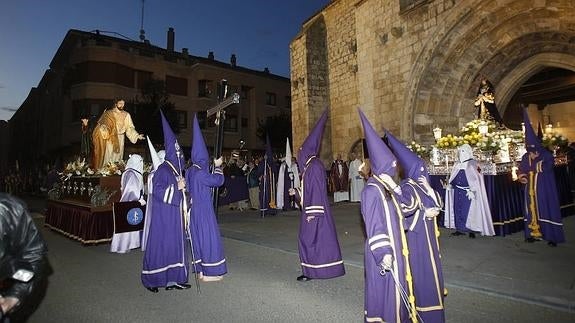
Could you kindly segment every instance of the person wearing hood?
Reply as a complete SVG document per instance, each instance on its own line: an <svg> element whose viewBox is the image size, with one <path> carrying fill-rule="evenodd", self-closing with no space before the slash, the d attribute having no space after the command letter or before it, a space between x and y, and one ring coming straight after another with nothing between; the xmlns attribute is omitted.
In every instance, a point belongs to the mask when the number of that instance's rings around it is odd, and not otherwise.
<svg viewBox="0 0 575 323"><path fill-rule="evenodd" d="M396 194L402 193L400 188L392 178L397 173L397 161L395 157L371 125L361 110L359 110L360 117L370 158L372 176L368 179L361 196L361 211L365 225L366 238L364 258L365 278L365 322L417 322L416 299L414 295L410 262L408 258L409 252L404 228L402 212Z"/></svg>
<svg viewBox="0 0 575 323"><path fill-rule="evenodd" d="M401 191L404 200L409 199L411 203L402 210L405 218L404 225L409 252L409 260L412 272L416 307L419 315L423 322L445 322L444 305L444 283L438 237L439 233L436 218L442 206L441 196L429 185L429 174L425 162L388 131L386 131L387 142L397 159L405 177L401 182Z"/></svg>
<svg viewBox="0 0 575 323"><path fill-rule="evenodd" d="M147 205L144 220L144 229L143 227L141 246L142 251L145 251L148 237L150 224L152 216L153 203L153 199L151 197L153 193L153 176L159 165L163 163L165 159L165 151L163 150L157 152L152 143L149 137L147 137L147 141L150 154L152 162L152 169L147 177L147 182L145 188L145 193L147 196Z"/></svg>
<svg viewBox="0 0 575 323"><path fill-rule="evenodd" d="M350 194L349 194L351 202L360 202L361 197L361 193L364 187L364 180L360 172L361 167L363 162L360 159L358 154L354 152L352 155L352 160L349 165L349 172L350 190Z"/></svg>
<svg viewBox="0 0 575 323"><path fill-rule="evenodd" d="M201 281L218 281L223 279L223 275L227 273L227 268L222 241L212 201L212 188L222 186L224 182L224 176L220 167L222 163L222 156L214 161L214 168L211 174L209 170L209 156L201 130L196 116L193 118L193 133L191 153L191 160L193 164L186 170L186 180L190 195L190 213L189 230L191 234L193 253L193 269Z"/></svg>
<svg viewBox="0 0 575 323"><path fill-rule="evenodd" d="M277 187L277 196L276 200L278 209L288 210L289 209L295 209L294 201L289 197L289 189L301 186L300 185L300 181L299 172L297 168L297 163L293 160L291 150L289 143L289 138L286 139L286 152L279 169Z"/></svg>
<svg viewBox="0 0 575 323"><path fill-rule="evenodd" d="M143 179L143 158L137 154L131 154L126 164L125 170L121 177L121 195L120 202L125 202L138 201L142 205L147 204L143 197L144 184ZM139 248L141 244L140 239L141 230L135 230L113 234L110 250L111 252L120 253L125 253L132 249Z"/></svg>
<svg viewBox="0 0 575 323"><path fill-rule="evenodd" d="M342 158L339 152L334 158L330 168L329 177L329 191L333 193L334 203L345 201L349 201L349 171L348 167L346 163Z"/></svg>
<svg viewBox="0 0 575 323"><path fill-rule="evenodd" d="M547 241L549 245L554 247L565 241L559 201L554 172L554 158L551 152L544 148L535 133L531 125L526 109L523 109L523 113L525 129L525 147L527 151L522 157L521 161L518 168L518 181L525 185L525 202L524 209L525 237L527 242L534 242L543 239Z"/></svg>
<svg viewBox="0 0 575 323"><path fill-rule="evenodd" d="M152 181L153 187L151 197L152 201L152 212L146 248L143 261L143 267L141 278L143 284L150 292L157 293L160 287L165 287L166 290L178 290L190 288L188 281L189 271L188 254L186 250L186 238L189 234L187 224L187 211L185 194L186 182L182 175L182 168L184 164L182 152L175 136L162 112L161 115L164 136L165 156L164 162L160 164L154 174Z"/></svg>
<svg viewBox="0 0 575 323"><path fill-rule="evenodd" d="M302 275L297 278L298 281L308 281L312 279L325 279L338 277L344 275L345 271L335 225L328 198L326 183L326 171L322 162L318 157L324 129L327 119L327 109L322 115L303 143L298 154L299 168L302 177L300 187L290 189L290 195L294 195L301 209L300 225L299 229L298 244Z"/></svg>
<svg viewBox="0 0 575 323"><path fill-rule="evenodd" d="M446 190L444 227L457 230L451 236L465 235L467 232L470 238L475 238L475 233L480 233L485 236L491 236L495 235L490 208L486 192L483 175L479 173L477 161L473 158L473 150L470 145L465 144L457 148L458 154L458 161L453 167Z"/></svg>
<svg viewBox="0 0 575 323"><path fill-rule="evenodd" d="M278 168L276 162L274 161L269 136L266 136L266 153L262 160L257 167L257 174L259 177L259 196L261 217L276 215L277 211L276 196L277 180Z"/></svg>

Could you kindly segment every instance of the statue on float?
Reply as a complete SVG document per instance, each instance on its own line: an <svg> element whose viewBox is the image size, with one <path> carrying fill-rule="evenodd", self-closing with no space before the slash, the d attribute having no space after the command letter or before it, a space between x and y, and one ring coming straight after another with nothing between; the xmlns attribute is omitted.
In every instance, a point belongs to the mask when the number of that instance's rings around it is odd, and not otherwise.
<svg viewBox="0 0 575 323"><path fill-rule="evenodd" d="M134 144L139 140L145 140L144 135L137 132L134 125L130 114L124 110L125 101L122 99L116 99L113 109L108 109L103 112L96 125L92 133L93 151L93 156L92 165L94 169L99 169L111 162L116 162L123 159L124 149L124 141L126 136Z"/></svg>
<svg viewBox="0 0 575 323"><path fill-rule="evenodd" d="M484 120L490 120L496 122L499 127L502 128L504 127L502 118L499 112L495 103L495 97L493 85L491 83L487 78L483 78L480 83L475 102L474 104L477 110L477 119Z"/></svg>

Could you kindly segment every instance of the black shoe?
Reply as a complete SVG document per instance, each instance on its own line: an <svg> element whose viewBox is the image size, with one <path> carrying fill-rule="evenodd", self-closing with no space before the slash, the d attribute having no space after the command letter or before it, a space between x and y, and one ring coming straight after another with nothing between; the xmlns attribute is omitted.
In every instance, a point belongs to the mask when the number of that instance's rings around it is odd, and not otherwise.
<svg viewBox="0 0 575 323"><path fill-rule="evenodd" d="M146 287L146 289L153 293L158 293L159 291L160 290L156 287Z"/></svg>
<svg viewBox="0 0 575 323"><path fill-rule="evenodd" d="M451 233L451 236L460 236L466 234L458 231L455 232Z"/></svg>
<svg viewBox="0 0 575 323"><path fill-rule="evenodd" d="M297 281L302 281L304 282L312 280L312 278L310 278L304 275L300 275L302 276L297 277Z"/></svg>
<svg viewBox="0 0 575 323"><path fill-rule="evenodd" d="M469 238L475 239L476 238L475 233L471 232L469 234Z"/></svg>
<svg viewBox="0 0 575 323"><path fill-rule="evenodd" d="M557 243L550 241L548 243L549 246L553 247L557 247Z"/></svg>
<svg viewBox="0 0 575 323"><path fill-rule="evenodd" d="M535 243L534 242L538 241L538 240L532 237L528 237L530 238L525 239L525 242L531 243Z"/></svg>
<svg viewBox="0 0 575 323"><path fill-rule="evenodd" d="M175 289L180 290L188 289L192 286L191 285L183 283L179 284L176 284L168 286L164 289L169 290L173 290Z"/></svg>

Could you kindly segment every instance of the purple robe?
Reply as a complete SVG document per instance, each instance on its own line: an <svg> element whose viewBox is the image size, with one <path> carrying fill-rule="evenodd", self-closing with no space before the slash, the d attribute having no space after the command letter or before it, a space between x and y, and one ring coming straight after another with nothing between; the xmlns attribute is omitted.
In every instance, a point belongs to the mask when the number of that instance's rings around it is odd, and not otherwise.
<svg viewBox="0 0 575 323"><path fill-rule="evenodd" d="M220 232L212 202L212 188L221 186L224 182L223 172L219 167L215 169L213 174L208 173L207 164L204 168L194 163L186 172L186 180L188 189L190 192L190 203L191 207L190 220L190 231L192 236L194 261L195 261L193 268L195 272L201 272L206 276L220 276L227 273L227 269Z"/></svg>
<svg viewBox="0 0 575 323"><path fill-rule="evenodd" d="M364 265L365 269L365 322L392 322L397 323L410 321L409 310L401 298L402 289L408 295L413 295L412 283L408 285L407 277L411 275L407 256L407 245L402 222L402 214L397 201L386 189L384 185L372 176L368 180L362 192L361 203L361 210L364 220L367 238L365 245ZM383 257L390 253L393 257L392 271L381 274ZM393 273L401 287L396 286L393 276ZM410 305L414 311L415 304Z"/></svg>
<svg viewBox="0 0 575 323"><path fill-rule="evenodd" d="M416 307L423 322L445 322L443 299L444 299L444 282L438 241L439 233L435 217L429 219L425 215L425 210L431 208L441 208L441 197L434 191L432 196L422 188L420 184L411 179L403 181L401 187L403 197L409 197L412 202L403 209L405 220L406 237L409 248L409 260L412 273Z"/></svg>
<svg viewBox="0 0 575 323"><path fill-rule="evenodd" d="M525 213L524 218L526 238L542 238L547 241L556 243L560 243L565 241L559 202L554 174L554 159L551 153L543 149L539 149L540 155L533 160L530 160L529 153L525 153L522 158L519 168L520 173L527 175L527 184L525 188L525 203L524 207Z"/></svg>
<svg viewBox="0 0 575 323"><path fill-rule="evenodd" d="M143 285L148 288L167 286L169 282L184 283L188 282L188 273L189 267L185 244L187 243L184 228L183 208L184 196L177 183L178 172L171 162L167 160L154 172L153 183L153 190L151 196L153 200L152 212L154 215L151 220L143 263L143 268L141 277Z"/></svg>
<svg viewBox="0 0 575 323"><path fill-rule="evenodd" d="M336 230L327 195L326 178L326 171L321 161L314 156L307 161L302 174L301 187L296 189L298 194L297 198L302 209L300 223L298 241L299 252L303 275L316 279L324 279L342 276L345 272ZM307 220L311 215L315 218Z"/></svg>
<svg viewBox="0 0 575 323"><path fill-rule="evenodd" d="M459 188L462 187L470 187L466 175L465 170L460 170L455 177L450 183L453 188L453 208L455 227L457 231L465 233L470 231L466 226L471 205L471 201L466 194L466 190Z"/></svg>

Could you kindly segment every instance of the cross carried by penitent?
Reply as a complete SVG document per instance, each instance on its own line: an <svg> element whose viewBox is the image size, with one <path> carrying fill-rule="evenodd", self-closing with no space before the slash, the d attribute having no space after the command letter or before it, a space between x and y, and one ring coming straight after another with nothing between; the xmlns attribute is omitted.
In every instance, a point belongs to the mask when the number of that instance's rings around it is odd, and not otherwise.
<svg viewBox="0 0 575 323"><path fill-rule="evenodd" d="M240 95L236 93L231 94L228 98L228 88L227 81L224 79L220 81L220 90L218 94L218 99L219 103L215 106L207 110L207 118L215 114L216 115L215 124L217 128L216 135L216 142L214 146L214 158L218 158L222 154L224 130L224 124L226 108L232 105L240 102ZM218 206L219 187L216 187L213 191L213 201L214 209L217 214Z"/></svg>

